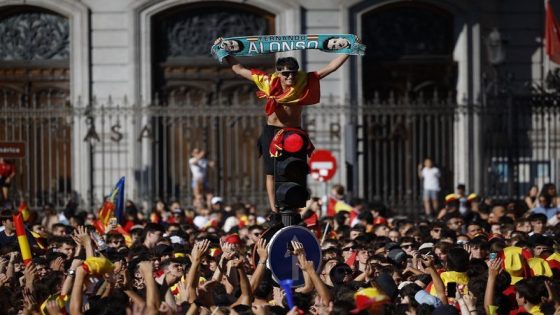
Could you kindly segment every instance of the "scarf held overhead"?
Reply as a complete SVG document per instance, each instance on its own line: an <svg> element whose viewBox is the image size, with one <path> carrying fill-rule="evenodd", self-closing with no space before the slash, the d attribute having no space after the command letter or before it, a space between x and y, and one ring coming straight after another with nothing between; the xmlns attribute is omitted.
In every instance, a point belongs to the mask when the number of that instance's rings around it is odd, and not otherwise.
<svg viewBox="0 0 560 315"><path fill-rule="evenodd" d="M301 34L303 35L275 35L253 36L234 37L224 38L219 42L211 47L211 51L212 55L221 62L225 57L230 55L237 56L252 56L271 53L298 50L317 49L325 52L341 54L360 55L364 55L366 46L358 42L358 36L351 34L332 34L310 35Z"/></svg>

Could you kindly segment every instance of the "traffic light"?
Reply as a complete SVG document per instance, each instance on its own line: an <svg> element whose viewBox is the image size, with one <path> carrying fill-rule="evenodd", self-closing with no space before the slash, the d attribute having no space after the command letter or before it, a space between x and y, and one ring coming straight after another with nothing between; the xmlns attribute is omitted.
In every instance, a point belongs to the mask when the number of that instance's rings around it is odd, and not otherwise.
<svg viewBox="0 0 560 315"><path fill-rule="evenodd" d="M306 202L309 198L309 193L307 189L307 177L309 170L307 159L308 148L310 144L307 135L302 131L298 129L285 129L288 131L283 131L276 140L275 144L281 149L275 158L274 171L276 206L282 211L293 211L299 208L305 207Z"/></svg>

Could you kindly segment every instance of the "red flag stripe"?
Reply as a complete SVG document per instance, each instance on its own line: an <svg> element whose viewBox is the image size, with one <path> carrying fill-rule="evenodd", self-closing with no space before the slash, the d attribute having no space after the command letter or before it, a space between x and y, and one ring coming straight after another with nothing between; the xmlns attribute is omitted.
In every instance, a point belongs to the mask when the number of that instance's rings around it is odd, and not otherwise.
<svg viewBox="0 0 560 315"><path fill-rule="evenodd" d="M545 38L546 48L545 46L546 53L550 59L552 61L560 65L560 26L557 21L552 8L550 1L547 1L546 6L546 11L545 34Z"/></svg>

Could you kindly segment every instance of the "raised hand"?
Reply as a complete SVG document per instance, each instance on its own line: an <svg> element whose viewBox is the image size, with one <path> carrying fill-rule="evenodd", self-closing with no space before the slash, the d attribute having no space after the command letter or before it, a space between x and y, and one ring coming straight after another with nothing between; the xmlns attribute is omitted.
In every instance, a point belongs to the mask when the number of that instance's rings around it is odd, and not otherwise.
<svg viewBox="0 0 560 315"><path fill-rule="evenodd" d="M489 269L488 272L489 277L496 278L503 269L502 265L503 259L499 258L495 258L497 259L490 260L488 264Z"/></svg>
<svg viewBox="0 0 560 315"><path fill-rule="evenodd" d="M433 256L429 255L428 255L421 257L421 262L424 268L433 268L434 266L434 260Z"/></svg>
<svg viewBox="0 0 560 315"><path fill-rule="evenodd" d="M220 245L225 259L228 260L232 259L236 254L236 248L235 244L232 244L228 242L226 242L220 239Z"/></svg>
<svg viewBox="0 0 560 315"><path fill-rule="evenodd" d="M273 287L273 299L275 303L275 305L282 306L283 306L283 301L285 294L283 290L281 288L277 287Z"/></svg>
<svg viewBox="0 0 560 315"><path fill-rule="evenodd" d="M51 270L56 271L64 271L64 260L62 257L58 257L53 261L51 262L50 266Z"/></svg>
<svg viewBox="0 0 560 315"><path fill-rule="evenodd" d="M305 259L306 255L305 250L302 243L297 241L291 241L293 248L294 249L293 254L299 257L299 256L303 256Z"/></svg>
<svg viewBox="0 0 560 315"><path fill-rule="evenodd" d="M9 263L14 263L16 259L19 255L19 252L15 251L9 253Z"/></svg>
<svg viewBox="0 0 560 315"><path fill-rule="evenodd" d="M228 265L234 268L243 268L243 260L239 258L231 260L228 263Z"/></svg>
<svg viewBox="0 0 560 315"><path fill-rule="evenodd" d="M78 226L76 230L75 229L74 234L72 237L77 244L78 245L83 246L85 247L88 242L91 242L91 238L88 232L86 227L82 226Z"/></svg>
<svg viewBox="0 0 560 315"><path fill-rule="evenodd" d="M138 264L138 266L139 270L142 275L146 277L151 277L153 273L153 265L151 261L143 261Z"/></svg>
<svg viewBox="0 0 560 315"><path fill-rule="evenodd" d="M256 244L257 248L256 250L259 257L259 263L264 263L267 261L268 257L268 247L266 239L262 238L259 238Z"/></svg>
<svg viewBox="0 0 560 315"><path fill-rule="evenodd" d="M23 271L25 283L26 287L31 288L35 279L37 275L37 271L35 265L31 263L23 269Z"/></svg>
<svg viewBox="0 0 560 315"><path fill-rule="evenodd" d="M191 252L191 258L193 262L200 263L204 254L208 249L210 244L209 240L206 239L199 242L195 243Z"/></svg>

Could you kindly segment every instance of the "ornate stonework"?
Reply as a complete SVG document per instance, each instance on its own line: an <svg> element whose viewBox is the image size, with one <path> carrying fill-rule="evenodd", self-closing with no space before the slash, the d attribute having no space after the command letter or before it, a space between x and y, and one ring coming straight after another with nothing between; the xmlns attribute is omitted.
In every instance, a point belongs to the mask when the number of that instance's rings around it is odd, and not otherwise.
<svg viewBox="0 0 560 315"><path fill-rule="evenodd" d="M161 21L158 27L157 34L162 43L161 50L161 55L164 59L191 56L209 55L212 42L219 36L225 37L243 34L258 35L265 34L268 30L268 22L265 17L249 12L232 9L221 10L209 8L211 9L187 11L186 14L177 14L165 19Z"/></svg>
<svg viewBox="0 0 560 315"><path fill-rule="evenodd" d="M69 41L69 23L67 19L61 16L55 14L44 12L23 12L18 14L12 15L0 20L0 60L9 61L53 60L67 60L70 54Z"/></svg>

